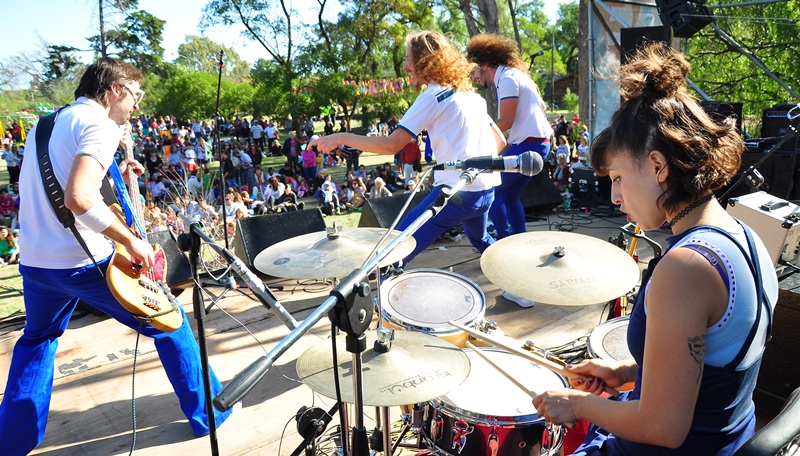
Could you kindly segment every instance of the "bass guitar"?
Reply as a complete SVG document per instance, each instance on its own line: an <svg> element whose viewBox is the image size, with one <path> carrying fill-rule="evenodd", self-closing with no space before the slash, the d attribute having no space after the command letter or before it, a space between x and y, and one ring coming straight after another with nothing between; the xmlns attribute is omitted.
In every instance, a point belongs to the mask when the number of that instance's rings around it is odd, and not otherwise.
<svg viewBox="0 0 800 456"><path fill-rule="evenodd" d="M123 246L117 242L106 275L106 281L113 295L124 308L138 319L162 331L170 332L179 328L183 322L183 315L178 306L176 298L171 293L166 283L167 261L163 250L159 244L153 244L155 256L154 266L141 274L141 266L134 261ZM137 177L129 166L127 172L133 222L129 227L136 236L143 240L147 239L142 220L144 220L144 207L141 201ZM123 138L120 143L126 154L127 160L134 160L132 149L131 128L129 123L123 126ZM127 227L126 217L122 208L117 203L110 208Z"/></svg>

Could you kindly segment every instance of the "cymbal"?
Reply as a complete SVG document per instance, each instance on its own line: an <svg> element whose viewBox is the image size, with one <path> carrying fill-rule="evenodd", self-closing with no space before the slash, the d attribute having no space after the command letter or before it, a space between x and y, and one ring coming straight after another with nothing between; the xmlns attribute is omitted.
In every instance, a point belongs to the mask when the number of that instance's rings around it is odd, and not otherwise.
<svg viewBox="0 0 800 456"><path fill-rule="evenodd" d="M456 388L468 377L471 362L465 352L445 340L422 333L409 331L395 331L395 339L390 350L382 354L372 347L377 337L377 331L368 331L367 336L367 348L362 354L363 404L369 406L394 406L424 402L440 396ZM301 380L313 390L328 397L336 398L333 371L333 361L331 341L327 340L308 349L297 359L296 370ZM336 339L341 395L344 402L354 403L352 354L345 350L345 336L341 335Z"/></svg>
<svg viewBox="0 0 800 456"><path fill-rule="evenodd" d="M630 291L639 280L640 273L637 263L622 249L599 239L574 233L541 231L522 233L507 237L493 244L481 255L481 269L489 280L503 290L524 298L547 304L571 306L591 305L615 299Z"/></svg>
<svg viewBox="0 0 800 456"><path fill-rule="evenodd" d="M273 245L258 254L254 261L254 266L263 273L276 277L307 279L347 276L355 269L360 268L377 243L388 230L381 228L341 228L338 237L331 238L327 235L330 229L294 237ZM380 267L395 263L404 258L414 250L417 242L410 236L383 260ZM400 231L393 231L382 245L387 245L399 235Z"/></svg>

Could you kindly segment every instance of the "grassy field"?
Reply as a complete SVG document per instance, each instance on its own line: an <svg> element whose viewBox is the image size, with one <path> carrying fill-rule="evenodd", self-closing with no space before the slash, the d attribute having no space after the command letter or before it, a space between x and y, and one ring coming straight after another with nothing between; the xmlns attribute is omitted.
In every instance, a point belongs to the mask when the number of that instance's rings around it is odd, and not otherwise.
<svg viewBox="0 0 800 456"><path fill-rule="evenodd" d="M16 313L24 311L23 299L22 280L19 270L18 265L8 265L0 268L0 319L7 317ZM361 212L345 213L339 215L325 216L326 225L332 225L334 221L346 228L358 227ZM388 162L392 163L392 156L363 153L360 158L360 164L365 165L368 169L377 165ZM279 170L285 162L285 157L265 157L262 163L262 168L266 170L269 166ZM341 183L346 172L346 166L342 165L325 169L326 172L331 174L334 182ZM0 160L0 185L5 185L9 183L9 178L4 160ZM304 197L303 200L307 208L315 208L319 205L313 197ZM219 162L215 162L211 164L212 171L218 171ZM321 123L317 128L321 131Z"/></svg>

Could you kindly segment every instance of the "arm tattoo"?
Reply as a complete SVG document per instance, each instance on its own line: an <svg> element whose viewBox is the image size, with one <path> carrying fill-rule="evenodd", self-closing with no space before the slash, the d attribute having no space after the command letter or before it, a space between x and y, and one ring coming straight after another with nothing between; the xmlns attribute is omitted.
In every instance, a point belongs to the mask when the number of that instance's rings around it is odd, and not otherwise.
<svg viewBox="0 0 800 456"><path fill-rule="evenodd" d="M705 352L706 336L705 334L696 337L692 337L688 339L688 346L690 355L698 364L699 371L697 380L697 384L699 384L701 379L704 361Z"/></svg>

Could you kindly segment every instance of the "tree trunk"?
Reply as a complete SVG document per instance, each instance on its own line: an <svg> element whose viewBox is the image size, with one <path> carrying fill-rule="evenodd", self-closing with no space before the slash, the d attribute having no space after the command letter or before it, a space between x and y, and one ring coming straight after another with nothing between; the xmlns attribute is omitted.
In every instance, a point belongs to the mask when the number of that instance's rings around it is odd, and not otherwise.
<svg viewBox="0 0 800 456"><path fill-rule="evenodd" d="M99 24L100 30L99 34L100 40L100 51L102 59L107 57L107 49L105 39L104 19L103 6L103 0L98 0L99 8Z"/></svg>
<svg viewBox="0 0 800 456"><path fill-rule="evenodd" d="M496 0L477 0L477 4L483 20L486 33L499 33L499 29L498 12Z"/></svg>
<svg viewBox="0 0 800 456"><path fill-rule="evenodd" d="M522 46L517 17L516 11L514 7L514 0L508 0L509 11L511 18L515 34L515 38L518 46L518 51L522 57Z"/></svg>
<svg viewBox="0 0 800 456"><path fill-rule="evenodd" d="M459 5L461 10L464 15L467 28L470 37L474 36L480 33L477 23L473 15L471 8L472 4L471 0L459 0Z"/></svg>

